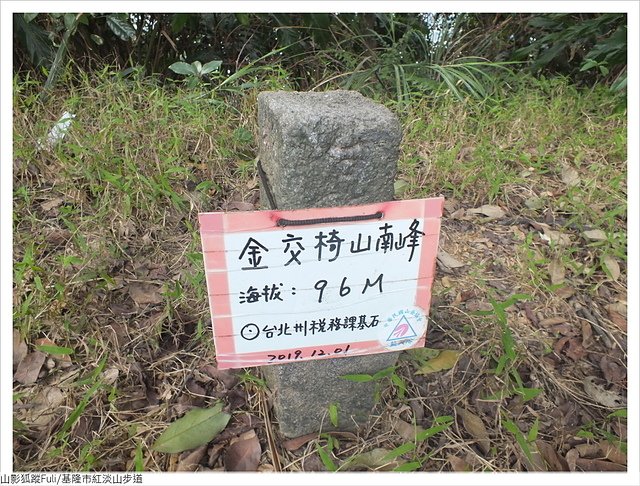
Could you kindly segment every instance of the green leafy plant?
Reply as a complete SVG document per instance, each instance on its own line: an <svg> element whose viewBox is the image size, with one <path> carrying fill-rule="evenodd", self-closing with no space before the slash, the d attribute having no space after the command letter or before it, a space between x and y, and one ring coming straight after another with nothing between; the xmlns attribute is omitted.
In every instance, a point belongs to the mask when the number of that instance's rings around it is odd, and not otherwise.
<svg viewBox="0 0 640 486"><path fill-rule="evenodd" d="M532 470L541 469L540 454L535 443L538 436L539 426L539 422L537 418L536 419L526 436L522 432L514 422L510 420L504 420L504 425L507 430L514 435L515 438L527 461L527 469Z"/></svg>
<svg viewBox="0 0 640 486"><path fill-rule="evenodd" d="M375 395L378 399L380 393L381 383L385 378L389 378L391 383L397 388L399 398L404 398L406 391L406 385L403 379L396 372L396 366L392 366L379 371L372 375L368 374L351 374L343 375L339 378L358 383L376 382L376 388Z"/></svg>
<svg viewBox="0 0 640 486"><path fill-rule="evenodd" d="M438 416L433 421L433 425L425 430L416 430L415 441L411 442L405 442L391 451L385 456L384 460L387 461L397 460L401 456L411 453L409 461L398 465L393 470L398 472L407 471L413 471L421 468L425 461L429 459L430 455L422 455L418 450L419 443L427 441L430 438L435 436L450 428L453 423L453 416Z"/></svg>
<svg viewBox="0 0 640 486"><path fill-rule="evenodd" d="M201 62L196 60L190 64L182 61L175 62L169 66L169 69L176 73L187 77L187 85L190 87L194 87L201 82L207 79L209 74L219 70L223 61L215 60L208 62L203 65Z"/></svg>
<svg viewBox="0 0 640 486"><path fill-rule="evenodd" d="M493 372L497 375L501 375L507 385L505 389L498 395L489 398L503 398L513 395L514 393L518 395L525 401L531 400L540 394L542 390L535 388L531 388L525 387L523 382L517 369L519 359L513 335L507 319L506 309L521 300L527 300L531 298L528 294L515 294L503 302L498 302L493 299L488 299L493 309L490 311L476 311L474 314L484 316L494 316L501 329L501 342L502 346L499 354L493 354L496 366Z"/></svg>
<svg viewBox="0 0 640 486"><path fill-rule="evenodd" d="M614 420L624 420L626 423L627 415L627 409L620 409L608 415L604 423L599 426L593 421L590 422L581 427L581 428L576 435L579 437L591 440L597 440L604 439L613 445L619 448L623 453L627 454L627 442L622 440L619 436L609 431L610 423Z"/></svg>

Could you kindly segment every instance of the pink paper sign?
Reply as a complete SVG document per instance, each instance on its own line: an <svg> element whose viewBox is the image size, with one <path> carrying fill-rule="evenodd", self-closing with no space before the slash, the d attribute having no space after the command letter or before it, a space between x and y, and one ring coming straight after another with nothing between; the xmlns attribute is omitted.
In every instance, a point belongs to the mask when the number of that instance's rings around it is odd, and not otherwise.
<svg viewBox="0 0 640 486"><path fill-rule="evenodd" d="M246 367L396 351L424 345L439 236L443 198L386 202L360 206L282 211L228 212L199 213L200 228L218 366L222 369Z"/></svg>

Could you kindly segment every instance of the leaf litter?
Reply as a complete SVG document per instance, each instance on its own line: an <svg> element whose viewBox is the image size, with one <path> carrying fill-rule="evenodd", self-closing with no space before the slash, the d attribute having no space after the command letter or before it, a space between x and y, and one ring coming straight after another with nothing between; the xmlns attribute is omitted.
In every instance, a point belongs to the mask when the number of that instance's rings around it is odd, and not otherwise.
<svg viewBox="0 0 640 486"><path fill-rule="evenodd" d="M507 471L525 468L517 442L499 426L501 414L518 421L525 435L536 417L540 419L540 435L533 442L551 470L568 470L568 456L574 470L604 470L623 466L625 454L600 447L596 455L579 446L602 442L600 435L590 440L577 434L591 423L626 440L626 422L606 418L608 414L626 404L626 271L623 258L604 259L602 250L615 237L608 228L566 226L560 219L567 209L560 206L568 187L581 188L580 174L555 170L546 175L524 165L515 169L527 177L527 185L505 185L495 200L474 189L462 190L457 203L448 205L443 225L446 253L439 254L427 340L429 349L421 361L436 359L441 350L465 350L448 370L417 375L417 368L402 360L395 372L407 386L405 399L397 397L397 387L388 380L380 381L379 402L368 425L356 434L335 437L334 457L343 465L351 457L365 457L362 469L377 469L379 461L414 434L433 427L433 418L457 414L456 425L419 443L396 460L411 464L415 455L425 459L419 470ZM15 435L15 469L77 470L80 447L86 443L80 437L58 457L46 455L53 436L91 385L69 385L92 374L104 345L109 351L108 362L97 376L112 383L118 394L110 397L110 387L99 388L72 431L87 429L88 439L101 426L96 470L133 470L133 449L122 446L121 437L131 434L144 445L144 467L156 470L225 470L225 451L243 435L253 431L262 451L258 470L273 470L276 456L286 471L325 470L311 445L318 434L287 444L268 414L268 393L246 380L246 376L205 369L216 357L206 331L208 327L206 303L188 282L199 270L187 261L199 251L185 225L192 218L163 204L129 218L113 213L113 222L100 229L72 216L66 217L88 232L92 250L100 247L95 242L110 241L123 251L118 257L95 254L91 266L106 270L101 278L81 273L69 285L62 300L44 309L44 333L32 332L27 337L29 344L45 335L74 351L70 370L48 369L50 354L30 368L32 383L15 382L15 416L28 427ZM178 453L160 453L149 448L158 435L192 410L213 408L218 401L224 401L223 413L232 414L224 429L204 444ZM58 228L54 218L71 197L60 188L63 197L36 200L28 211L46 216L40 232L18 228L16 245L22 256L29 241L40 240L45 251L38 262L47 269L82 242L77 233ZM489 297L499 302L523 291L532 295L528 308L513 306L507 309L508 324L516 344L517 360L511 369L518 372L524 389L541 389L543 393L523 402L494 373L504 347L496 315L478 316L476 312L492 312ZM206 210L221 210L249 210L257 206L244 185L239 189L235 164L221 164L214 175L226 193L238 185L238 194L207 192ZM585 263L585 272L566 264L563 280L547 267L565 247ZM576 304L582 304L594 317L586 324L576 320ZM522 248L526 245L541 258L528 269ZM209 166L193 170L198 181L212 179ZM118 412L117 421L103 420L110 412L112 399ZM32 413L59 401L62 393L65 401L38 415ZM491 448L484 453L485 436L477 424L484 424ZM545 291L554 274L560 288ZM47 329L62 329L63 323L74 332L47 333ZM413 186L403 187L403 197L414 197ZM548 148L524 150L538 158ZM553 347L562 337L566 338L556 357ZM200 133L189 139L186 145L197 146ZM266 437L267 423L274 434L271 443ZM583 384L583 378L592 376L594 387ZM18 352L23 354L26 343L18 341ZM93 218L89 201L82 208ZM591 293L594 283L605 293ZM16 366L30 354L28 346ZM456 410L461 407L481 422ZM42 280L48 290L56 282ZM185 160L188 171L197 165ZM71 266L70 276L82 266ZM171 312L156 312L165 305ZM66 316L79 316L69 323Z"/></svg>

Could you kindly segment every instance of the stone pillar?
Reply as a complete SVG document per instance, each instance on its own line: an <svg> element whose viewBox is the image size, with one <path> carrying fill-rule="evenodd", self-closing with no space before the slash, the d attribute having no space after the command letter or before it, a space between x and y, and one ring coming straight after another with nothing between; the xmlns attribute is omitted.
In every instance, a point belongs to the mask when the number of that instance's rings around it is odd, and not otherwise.
<svg viewBox="0 0 640 486"><path fill-rule="evenodd" d="M402 132L397 117L386 108L350 90L315 93L287 92L264 92L258 96L258 118L260 133L259 157L263 178L270 188L262 188L262 206L268 207L270 198L278 210L355 205L393 200L393 187ZM367 420L375 404L375 382L356 383L339 378L347 374L373 374L396 363L398 352L331 359L262 367L270 389L274 392L274 407L283 435L291 437L333 428L328 418L328 408L333 402L339 406L339 430L353 429Z"/></svg>

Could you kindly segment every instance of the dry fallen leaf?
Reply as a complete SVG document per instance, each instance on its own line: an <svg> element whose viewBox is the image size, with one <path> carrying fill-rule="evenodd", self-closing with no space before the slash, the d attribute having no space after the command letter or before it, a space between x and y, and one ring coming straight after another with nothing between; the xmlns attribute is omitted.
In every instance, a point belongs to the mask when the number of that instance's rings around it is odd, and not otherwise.
<svg viewBox="0 0 640 486"><path fill-rule="evenodd" d="M437 262L442 269L443 266L445 270L458 268L464 266L465 264L461 262L445 251L440 249L437 254Z"/></svg>
<svg viewBox="0 0 640 486"><path fill-rule="evenodd" d="M569 469L565 459L560 455L552 445L539 439L534 442L535 443L540 453L548 466L547 470L554 471L568 471Z"/></svg>
<svg viewBox="0 0 640 486"><path fill-rule="evenodd" d="M391 451L383 448L376 448L370 451L355 455L351 459L343 468L345 470L359 470L366 469L378 471L389 471L394 469L404 463L405 461L398 458L392 459L386 458Z"/></svg>
<svg viewBox="0 0 640 486"><path fill-rule="evenodd" d="M27 345L21 337L20 333L17 329L13 329L13 364L14 370L18 365L24 358L27 354L28 350Z"/></svg>
<svg viewBox="0 0 640 486"><path fill-rule="evenodd" d="M399 418L395 417L392 420L392 424L393 428L398 435L403 438L405 442L412 442L416 440L416 435L423 431L424 429L417 425L412 425Z"/></svg>
<svg viewBox="0 0 640 486"><path fill-rule="evenodd" d="M468 465L464 459L454 455L448 455L447 458L451 466L452 471L457 472L466 472L471 471L471 467Z"/></svg>
<svg viewBox="0 0 640 486"><path fill-rule="evenodd" d="M590 240L599 241L603 241L607 240L607 236L605 232L601 230L597 229L593 229L595 230L588 230L583 232L583 236L587 239Z"/></svg>
<svg viewBox="0 0 640 486"><path fill-rule="evenodd" d="M610 320L614 324L621 330L625 332L627 331L626 304L618 303L610 304L606 306Z"/></svg>
<svg viewBox="0 0 640 486"><path fill-rule="evenodd" d="M610 275L613 280L617 280L621 274L620 267L618 263L614 257L610 255L606 255L603 260L603 263L608 271Z"/></svg>
<svg viewBox="0 0 640 486"><path fill-rule="evenodd" d="M557 285L565 281L565 268L563 264L558 260L553 260L549 263L548 270L549 274L552 285Z"/></svg>
<svg viewBox="0 0 640 486"><path fill-rule="evenodd" d="M597 459L592 459L576 458L576 465L578 470L593 472L600 472L604 471L617 472L622 472L627 471L627 467L616 463Z"/></svg>
<svg viewBox="0 0 640 486"><path fill-rule="evenodd" d="M540 238L555 245L562 247L571 246L571 239L569 235L560 232L555 230L550 229L549 225L543 224L539 224L543 229L543 233Z"/></svg>
<svg viewBox="0 0 640 486"><path fill-rule="evenodd" d="M206 451L207 453L208 444L205 444L191 451L187 451L182 453L179 458L177 466L176 471L185 472L192 472L196 470L200 462L204 458Z"/></svg>
<svg viewBox="0 0 640 486"><path fill-rule="evenodd" d="M14 380L15 380L22 384L31 384L36 382L41 369L46 359L46 354L39 351L34 351L34 352L27 354L20 362L14 375Z"/></svg>
<svg viewBox="0 0 640 486"><path fill-rule="evenodd" d="M442 350L437 357L431 359L425 362L415 374L427 374L450 369L454 367L460 354L460 351L452 350Z"/></svg>
<svg viewBox="0 0 640 486"><path fill-rule="evenodd" d="M597 402L602 405L609 408L614 409L623 407L625 403L624 398L612 391L607 390L603 387L595 382L596 377L589 376L583 379L583 386L586 393Z"/></svg>
<svg viewBox="0 0 640 486"><path fill-rule="evenodd" d="M62 198L54 198L42 203L41 202L40 208L45 212L47 212L61 205L64 201Z"/></svg>
<svg viewBox="0 0 640 486"><path fill-rule="evenodd" d="M561 178L564 183L568 186L577 186L580 182L580 178L577 170L570 166L564 164L561 174Z"/></svg>
<svg viewBox="0 0 640 486"><path fill-rule="evenodd" d="M526 207L532 210L536 210L540 209L544 206L545 202L543 198L537 197L532 197L525 200L524 203Z"/></svg>
<svg viewBox="0 0 640 486"><path fill-rule="evenodd" d="M241 435L236 442L231 443L225 452L224 459L225 470L230 471L257 471L261 455L261 449L259 441L254 430L252 430Z"/></svg>
<svg viewBox="0 0 640 486"><path fill-rule="evenodd" d="M467 212L473 214L482 214L489 217L489 218L496 219L504 217L506 213L499 206L491 205L484 205L478 208L468 209Z"/></svg>
<svg viewBox="0 0 640 486"><path fill-rule="evenodd" d="M60 406L65 402L65 395L59 387L46 387L39 392L30 403L34 406L28 412L25 422L39 427L43 427L47 425L56 417L57 413L61 413Z"/></svg>
<svg viewBox="0 0 640 486"><path fill-rule="evenodd" d="M603 455L609 460L618 464L627 465L627 454L621 450L614 444L606 440L601 440L599 444Z"/></svg>
<svg viewBox="0 0 640 486"><path fill-rule="evenodd" d="M477 440L477 444L485 455L489 453L490 445L489 434L481 418L462 407L456 406L455 408L457 413L462 417L462 422L465 429L473 438Z"/></svg>
<svg viewBox="0 0 640 486"><path fill-rule="evenodd" d="M579 452L575 448L570 450L566 453L565 459L567 463L569 470L569 471L574 472L576 471L576 461L578 460L579 456Z"/></svg>
<svg viewBox="0 0 640 486"><path fill-rule="evenodd" d="M205 365L200 368L202 372L211 378L221 381L227 389L233 388L239 381L237 374L232 370L221 370L211 365Z"/></svg>
<svg viewBox="0 0 640 486"><path fill-rule="evenodd" d="M240 201L231 201L222 207L227 211L253 211L255 208L253 204L251 203Z"/></svg>
<svg viewBox="0 0 640 486"><path fill-rule="evenodd" d="M582 340L577 338L571 337L567 339L569 346L566 348L565 353L566 355L575 361L578 361L583 358L587 353L582 344Z"/></svg>
<svg viewBox="0 0 640 486"><path fill-rule="evenodd" d="M459 206L458 202L454 199L446 199L443 204L443 207L446 212L446 213L450 214L457 210Z"/></svg>
<svg viewBox="0 0 640 486"><path fill-rule="evenodd" d="M546 328L559 324L561 324L567 321L566 317L555 316L553 317L545 318L539 322L539 325Z"/></svg>
<svg viewBox="0 0 640 486"><path fill-rule="evenodd" d="M615 362L613 358L612 358L606 354L603 354L600 363L600 367L603 373L604 378L610 383L617 383L625 380L627 376L626 369Z"/></svg>
<svg viewBox="0 0 640 486"><path fill-rule="evenodd" d="M287 440L281 444L286 451L292 452L298 449L312 440L318 438L318 433L311 433L305 435Z"/></svg>
<svg viewBox="0 0 640 486"><path fill-rule="evenodd" d="M522 458L528 471L537 472L543 471L547 471L546 463L542 455L538 449L535 442L529 445L531 456L531 461L526 455Z"/></svg>
<svg viewBox="0 0 640 486"><path fill-rule="evenodd" d="M567 299L571 297L575 294L575 289L569 286L566 286L556 290L555 293L558 297L565 299Z"/></svg>
<svg viewBox="0 0 640 486"><path fill-rule="evenodd" d="M133 282L129 284L128 290L130 295L137 305L151 304L163 302L164 298L160 292L161 288L157 285L147 283Z"/></svg>

